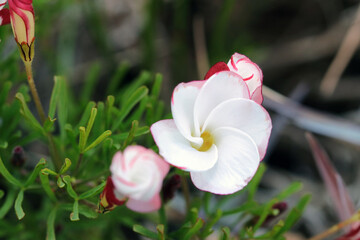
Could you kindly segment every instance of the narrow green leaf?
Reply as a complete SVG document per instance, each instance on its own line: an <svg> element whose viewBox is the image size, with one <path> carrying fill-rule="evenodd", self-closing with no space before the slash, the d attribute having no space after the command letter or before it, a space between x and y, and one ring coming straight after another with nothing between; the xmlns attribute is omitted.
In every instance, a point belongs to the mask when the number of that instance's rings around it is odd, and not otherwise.
<svg viewBox="0 0 360 240"><path fill-rule="evenodd" d="M69 100L67 87L66 80L62 77L57 76L58 81L60 86L60 90L58 98L58 105L57 103L58 108L57 113L58 111L57 117L59 122L60 132L61 139L64 141L66 136L66 131L65 127L67 122L69 109Z"/></svg>
<svg viewBox="0 0 360 240"><path fill-rule="evenodd" d="M129 132L129 134L127 138L125 140L123 144L122 150L123 150L129 145L130 145L133 140L135 136L135 133L138 127L138 122L139 121L135 120L132 122L132 126Z"/></svg>
<svg viewBox="0 0 360 240"><path fill-rule="evenodd" d="M88 120L90 117L91 112L92 110L96 105L96 103L92 101L90 101L87 105L79 122L77 126L79 127L81 126L85 126L88 121Z"/></svg>
<svg viewBox="0 0 360 240"><path fill-rule="evenodd" d="M249 192L248 199L250 201L252 201L253 200L259 184L265 171L266 171L266 167L265 164L261 163L255 175L248 185L247 188Z"/></svg>
<svg viewBox="0 0 360 240"><path fill-rule="evenodd" d="M90 67L87 75L85 81L85 85L83 88L83 90L81 96L81 100L82 104L86 103L91 97L92 94L94 90L98 79L100 74L101 68L101 64L98 62L94 62Z"/></svg>
<svg viewBox="0 0 360 240"><path fill-rule="evenodd" d="M158 233L158 239L161 240L165 240L164 225L162 224L158 224L156 228Z"/></svg>
<svg viewBox="0 0 360 240"><path fill-rule="evenodd" d="M57 207L55 206L51 211L49 215L48 214L47 225L47 229L46 240L54 240L56 239L55 230L55 226L54 228L56 216L57 211Z"/></svg>
<svg viewBox="0 0 360 240"><path fill-rule="evenodd" d="M86 133L85 138L86 136L86 141L84 142L86 142L94 124L97 113L97 107L96 109L95 107L91 109L90 117L88 122L87 125L86 129Z"/></svg>
<svg viewBox="0 0 360 240"><path fill-rule="evenodd" d="M100 135L97 139L88 146L83 152L85 152L95 147L108 137L113 133L109 130L106 131Z"/></svg>
<svg viewBox="0 0 360 240"><path fill-rule="evenodd" d="M136 137L146 134L150 132L150 130L148 126L145 126L137 128L136 132L135 133L135 137ZM112 138L117 141L122 141L126 139L129 135L129 132L125 132L123 133L112 135Z"/></svg>
<svg viewBox="0 0 360 240"><path fill-rule="evenodd" d="M65 184L62 179L61 176L58 176L57 181L57 185L60 189L61 188L65 187Z"/></svg>
<svg viewBox="0 0 360 240"><path fill-rule="evenodd" d="M71 177L68 175L63 177L63 181L65 182L67 187L67 191L72 198L77 199L78 199L78 197L75 191L73 190L71 182Z"/></svg>
<svg viewBox="0 0 360 240"><path fill-rule="evenodd" d="M162 74L158 73L157 73L155 77L155 79L152 89L151 95L155 97L156 100L159 97L162 83L163 82L163 78Z"/></svg>
<svg viewBox="0 0 360 240"><path fill-rule="evenodd" d="M24 187L28 187L29 185L33 184L36 179L36 178L41 170L42 169L43 169L46 163L46 160L43 158L41 158L37 165L35 167L31 174L28 178L24 185Z"/></svg>
<svg viewBox="0 0 360 240"><path fill-rule="evenodd" d="M54 124L56 120L57 119L53 119L49 117L48 116L43 125L43 127L46 132L51 132L53 129Z"/></svg>
<svg viewBox="0 0 360 240"><path fill-rule="evenodd" d="M288 187L280 193L274 198L276 198L280 201L281 201L287 198L293 194L301 190L303 186L304 185L300 182L294 182L292 183L291 183L289 187Z"/></svg>
<svg viewBox="0 0 360 240"><path fill-rule="evenodd" d="M70 215L70 220L73 221L78 221L80 220L79 215L79 205L78 200L75 200L73 207L73 211Z"/></svg>
<svg viewBox="0 0 360 240"><path fill-rule="evenodd" d="M8 191L6 196L5 201L1 207L0 210L0 219L3 219L8 212L11 208L14 202L16 194L14 190L12 189Z"/></svg>
<svg viewBox="0 0 360 240"><path fill-rule="evenodd" d="M293 208L288 215L284 222L284 226L283 227L274 237L274 239L277 237L279 237L286 232L299 220L308 203L309 203L311 199L311 195L310 194L306 194L300 199L296 207Z"/></svg>
<svg viewBox="0 0 360 240"><path fill-rule="evenodd" d="M51 186L50 186L48 174L45 174L41 172L39 175L40 177L41 184L45 192L52 201L56 202L57 200L55 195L53 191L52 190Z"/></svg>
<svg viewBox="0 0 360 240"><path fill-rule="evenodd" d="M153 232L146 228L140 225L137 225L137 224L133 226L133 231L142 235L148 238L153 239L158 239L158 234L157 234L154 232Z"/></svg>
<svg viewBox="0 0 360 240"><path fill-rule="evenodd" d="M254 208L258 206L259 205L255 202L247 202L242 205L234 209L226 211L223 212L223 216L225 216L239 213L245 211L249 211L249 210Z"/></svg>
<svg viewBox="0 0 360 240"><path fill-rule="evenodd" d="M80 132L79 136L80 134L79 141L79 147L80 153L83 153L86 146L86 132L85 127L79 127L79 134Z"/></svg>
<svg viewBox="0 0 360 240"><path fill-rule="evenodd" d="M2 199L5 194L5 192L4 191L0 189L0 199Z"/></svg>
<svg viewBox="0 0 360 240"><path fill-rule="evenodd" d="M203 230L201 234L201 237L204 239L212 233L213 231L212 229L214 225L218 222L222 215L222 212L219 208L214 215L215 216L213 216L209 218L209 222L205 225Z"/></svg>
<svg viewBox="0 0 360 240"><path fill-rule="evenodd" d="M96 195L100 194L103 190L106 184L106 182L104 182L99 185L85 192L80 195L79 194L79 199L86 199L95 195Z"/></svg>
<svg viewBox="0 0 360 240"><path fill-rule="evenodd" d="M204 221L200 218L198 218L194 225L191 227L185 235L183 239L185 240L189 240L190 238L198 233L199 233L199 232L202 227L204 223Z"/></svg>
<svg viewBox="0 0 360 240"><path fill-rule="evenodd" d="M88 218L93 219L97 218L98 216L98 212L97 214L96 209L89 208L89 207L84 205L80 205L78 206L79 214L80 214ZM62 209L73 212L73 204L63 204L65 205L61 205Z"/></svg>
<svg viewBox="0 0 360 240"><path fill-rule="evenodd" d="M22 185L20 181L19 181L10 174L10 173L6 168L0 156L0 172L5 179L10 183L19 187L23 186Z"/></svg>
<svg viewBox="0 0 360 240"><path fill-rule="evenodd" d="M54 78L54 85L51 96L49 106L49 111L48 115L52 120L55 116L55 113L57 104L59 99L59 97L61 90L61 81L64 79L60 78L62 77L56 76Z"/></svg>
<svg viewBox="0 0 360 240"><path fill-rule="evenodd" d="M18 194L17 199L16 197L14 208L15 208L15 212L17 216L18 219L20 220L24 218L25 214L22 207L23 197L24 199L24 191L22 188Z"/></svg>
<svg viewBox="0 0 360 240"><path fill-rule="evenodd" d="M33 115L29 109L24 98L23 94L17 92L16 97L20 102L21 104L21 112L24 117L28 120L33 127L45 134L44 130L40 124L37 120Z"/></svg>
<svg viewBox="0 0 360 240"><path fill-rule="evenodd" d="M45 175L49 175L58 176L58 174L52 170L47 168L45 168L41 170L41 173Z"/></svg>
<svg viewBox="0 0 360 240"><path fill-rule="evenodd" d="M222 240L230 240L231 238L231 233L229 228L228 227L224 227L220 230L222 230L223 234Z"/></svg>
<svg viewBox="0 0 360 240"><path fill-rule="evenodd" d="M122 122L128 114L138 102L148 94L148 90L147 87L143 86L139 88L126 100L126 101L121 109L120 115L119 116L113 125L112 131L114 131L118 129Z"/></svg>
<svg viewBox="0 0 360 240"><path fill-rule="evenodd" d="M112 111L114 104L115 100L114 96L110 95L107 98L105 110L106 112L106 127L108 128L110 124L110 122L112 119Z"/></svg>
<svg viewBox="0 0 360 240"><path fill-rule="evenodd" d="M152 75L150 72L146 71L142 71L138 77L128 86L127 87L122 89L117 96L118 96L116 99L121 102L126 102L130 97L136 90L137 89L143 85L144 85L151 81Z"/></svg>
<svg viewBox="0 0 360 240"><path fill-rule="evenodd" d="M65 158L64 164L62 166L59 172L60 175L64 174L69 168L71 165L71 160L69 158Z"/></svg>
<svg viewBox="0 0 360 240"><path fill-rule="evenodd" d="M266 219L269 214L270 214L272 210L272 206L279 201L276 199L272 199L272 200L267 203L266 203L261 215L260 215L258 220L253 228L253 232L255 233L260 227Z"/></svg>

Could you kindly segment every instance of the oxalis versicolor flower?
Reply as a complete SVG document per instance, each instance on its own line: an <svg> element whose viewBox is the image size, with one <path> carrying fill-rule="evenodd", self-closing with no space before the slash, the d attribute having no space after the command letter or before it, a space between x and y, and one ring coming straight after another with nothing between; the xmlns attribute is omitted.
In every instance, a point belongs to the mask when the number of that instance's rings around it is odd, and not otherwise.
<svg viewBox="0 0 360 240"><path fill-rule="evenodd" d="M194 185L201 190L219 194L231 194L243 188L252 178L265 154L272 126L270 117L265 109L261 106L262 98L261 90L262 84L262 73L259 67L245 56L235 53L227 64L223 63L217 63L210 69L204 80L185 83L180 83L175 89L172 96L171 105L173 119L163 120L157 122L151 126L151 132L160 152L166 161L179 168L189 172Z"/></svg>
<svg viewBox="0 0 360 240"><path fill-rule="evenodd" d="M20 49L20 54L24 62L31 62L34 56L34 43L35 25L34 12L32 4L32 0L0 0L0 25L4 25L11 22L12 27L15 39ZM6 3L7 1L10 9L3 9Z"/></svg>
<svg viewBox="0 0 360 240"><path fill-rule="evenodd" d="M112 210L116 205L121 205L125 203L128 208L134 211L141 212L151 212L159 209L161 205L161 201L160 192L162 187L162 183L169 170L169 164L165 162L162 158L150 149L147 149L141 146L130 146L125 149L123 153L118 152L114 155L110 169L111 171L111 177L109 177L105 188L103 192L100 196L100 211L104 212L108 210Z"/></svg>

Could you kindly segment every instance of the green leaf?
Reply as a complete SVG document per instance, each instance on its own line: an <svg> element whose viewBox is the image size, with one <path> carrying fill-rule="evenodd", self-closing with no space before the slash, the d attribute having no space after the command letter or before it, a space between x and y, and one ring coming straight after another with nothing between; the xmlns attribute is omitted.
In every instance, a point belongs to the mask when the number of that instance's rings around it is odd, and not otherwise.
<svg viewBox="0 0 360 240"><path fill-rule="evenodd" d="M86 122L87 123L90 116L92 110L96 105L96 103L92 101L88 103L79 122L80 123L76 126L85 126Z"/></svg>
<svg viewBox="0 0 360 240"><path fill-rule="evenodd" d="M118 129L122 122L135 105L143 98L148 95L148 88L144 86L138 88L126 101L121 109L120 114L117 119L113 125L112 131L114 131Z"/></svg>
<svg viewBox="0 0 360 240"><path fill-rule="evenodd" d="M0 189L0 199L2 199L5 194L5 192L4 191Z"/></svg>
<svg viewBox="0 0 360 240"><path fill-rule="evenodd" d="M24 218L25 214L22 207L23 197L24 199L24 191L22 188L18 194L17 199L16 197L14 208L15 208L15 212L17 216L18 219L20 220Z"/></svg>
<svg viewBox="0 0 360 240"><path fill-rule="evenodd" d="M79 131L80 135L79 140L79 145L80 153L84 153L84 150L86 146L86 131L84 127L79 127Z"/></svg>
<svg viewBox="0 0 360 240"><path fill-rule="evenodd" d="M223 216L225 216L239 213L245 211L249 211L247 210L252 209L258 206L259 205L255 202L247 202L242 205L234 209L226 211L223 212Z"/></svg>
<svg viewBox="0 0 360 240"><path fill-rule="evenodd" d="M128 136L125 140L123 144L122 149L123 150L133 141L135 134L136 131L138 127L138 122L139 121L135 120L132 122L132 126L129 132Z"/></svg>
<svg viewBox="0 0 360 240"><path fill-rule="evenodd" d="M51 132L53 129L54 124L56 120L57 119L52 119L49 117L47 117L43 125L44 130L47 132Z"/></svg>
<svg viewBox="0 0 360 240"><path fill-rule="evenodd" d="M59 172L60 175L65 173L69 168L71 165L71 160L69 158L65 158L64 164L62 166Z"/></svg>
<svg viewBox="0 0 360 240"><path fill-rule="evenodd" d="M247 188L249 192L248 199L250 201L252 201L253 200L259 184L265 171L266 171L266 167L264 163L261 163L255 175L248 185Z"/></svg>
<svg viewBox="0 0 360 240"><path fill-rule="evenodd" d="M208 236L213 232L212 227L218 222L222 215L222 212L219 208L214 215L209 218L209 222L204 226L204 229L201 234L201 237L204 239Z"/></svg>
<svg viewBox="0 0 360 240"><path fill-rule="evenodd" d="M73 205L73 211L70 215L70 220L73 221L78 221L80 220L79 215L79 207L78 200L75 200L74 204Z"/></svg>
<svg viewBox="0 0 360 240"><path fill-rule="evenodd" d="M79 213L80 214L88 218L93 219L97 218L98 216L98 214L95 209L89 208L88 206L82 205L78 205L78 209ZM65 204L61 206L62 208L68 211L72 211L73 213L73 204Z"/></svg>
<svg viewBox="0 0 360 240"><path fill-rule="evenodd" d="M253 228L253 232L255 233L260 227L266 219L269 214L271 214L272 208L274 204L278 202L278 200L276 199L272 199L272 200L265 204L263 211L262 209L262 214L260 216L258 220Z"/></svg>
<svg viewBox="0 0 360 240"><path fill-rule="evenodd" d="M158 239L161 240L165 240L164 225L162 224L158 224L156 228L158 233Z"/></svg>
<svg viewBox="0 0 360 240"><path fill-rule="evenodd" d="M0 148L5 149L8 147L8 142L6 141L0 140Z"/></svg>
<svg viewBox="0 0 360 240"><path fill-rule="evenodd" d="M156 100L159 97L162 83L163 82L163 78L162 74L157 73L155 77L155 79L152 89L151 95L155 97Z"/></svg>
<svg viewBox="0 0 360 240"><path fill-rule="evenodd" d="M95 107L91 109L90 117L89 120L87 124L85 136L85 142L87 142L88 137L92 129L93 125L94 124L97 113L97 107L96 109Z"/></svg>
<svg viewBox="0 0 360 240"><path fill-rule="evenodd" d="M200 218L198 218L194 225L191 227L185 235L183 239L185 240L189 240L190 238L198 233L202 227L204 223L204 221Z"/></svg>
<svg viewBox="0 0 360 240"><path fill-rule="evenodd" d="M222 230L223 234L222 240L230 240L231 238L231 233L229 228L228 227L224 227L220 230Z"/></svg>
<svg viewBox="0 0 360 240"><path fill-rule="evenodd" d="M6 196L5 201L1 207L0 210L0 219L3 219L4 217L8 212L11 208L14 202L15 198L16 195L14 189L13 191L12 189L8 191Z"/></svg>
<svg viewBox="0 0 360 240"><path fill-rule="evenodd" d="M103 190L106 184L106 182L104 182L99 185L83 193L79 196L79 199L86 199L95 195L96 195L100 194Z"/></svg>
<svg viewBox="0 0 360 240"><path fill-rule="evenodd" d="M10 173L6 168L0 156L0 172L5 179L10 183L19 187L23 186L22 185L20 181L19 181L10 174Z"/></svg>
<svg viewBox="0 0 360 240"><path fill-rule="evenodd" d="M276 198L280 201L284 200L293 194L301 190L303 186L304 185L300 182L295 182L291 183L289 187L288 187L277 195L275 198Z"/></svg>
<svg viewBox="0 0 360 240"><path fill-rule="evenodd" d="M54 240L56 239L55 230L54 224L55 224L56 215L57 211L57 207L53 207L51 211L49 215L48 214L47 225L47 229L46 240Z"/></svg>
<svg viewBox="0 0 360 240"><path fill-rule="evenodd" d="M135 137L136 137L149 133L150 131L148 126L145 126L137 128L136 132L135 133ZM112 137L113 139L119 141L125 140L129 135L129 132L125 132L123 133L112 135Z"/></svg>
<svg viewBox="0 0 360 240"><path fill-rule="evenodd" d="M70 196L75 199L78 199L78 197L76 193L73 189L71 183L71 177L68 175L63 177L63 181L65 182L67 187L67 191Z"/></svg>
<svg viewBox="0 0 360 240"><path fill-rule="evenodd" d="M28 178L24 185L24 187L28 187L29 185L33 184L36 179L36 178L41 170L42 169L43 169L46 163L46 160L43 158L41 158L37 165L35 167L31 174Z"/></svg>
<svg viewBox="0 0 360 240"><path fill-rule="evenodd" d="M45 175L49 175L49 174L54 176L58 176L58 174L52 170L47 168L45 168L41 170L41 173Z"/></svg>
<svg viewBox="0 0 360 240"><path fill-rule="evenodd" d="M68 101L68 94L66 82L64 78L58 76L57 78L60 86L60 90L58 102L57 107L58 105L58 111L57 117L59 121L60 133L61 138L64 142L66 134L66 130L65 128L68 116L69 106L70 108Z"/></svg>
<svg viewBox="0 0 360 240"><path fill-rule="evenodd" d="M90 67L87 75L85 81L85 85L83 88L83 90L81 96L81 100L82 104L87 102L91 97L92 94L94 90L98 79L100 74L101 68L101 64L98 62L94 62Z"/></svg>
<svg viewBox="0 0 360 240"><path fill-rule="evenodd" d="M65 185L65 184L62 179L61 176L58 176L57 181L57 185L59 188L63 188Z"/></svg>
<svg viewBox="0 0 360 240"><path fill-rule="evenodd" d="M148 238L153 239L158 239L158 234L154 232L153 232L146 228L140 225L137 225L137 224L133 226L133 231L142 235Z"/></svg>
<svg viewBox="0 0 360 240"><path fill-rule="evenodd" d="M46 134L44 131L44 130L40 124L37 120L33 115L29 109L24 98L23 94L17 92L16 97L20 102L21 104L21 112L24 117L28 120L33 127L40 131L44 134Z"/></svg>
<svg viewBox="0 0 360 240"><path fill-rule="evenodd" d="M61 85L63 84L60 82L64 80L61 77L57 76L55 76L54 79L54 85L51 96L49 106L49 111L48 115L52 120L55 116L55 113L57 104L59 100L59 96L61 92Z"/></svg>
<svg viewBox="0 0 360 240"><path fill-rule="evenodd" d="M51 186L50 186L48 174L45 174L41 171L40 175L39 173L41 184L45 192L52 201L56 202L57 200L55 195L53 191L52 190Z"/></svg>
<svg viewBox="0 0 360 240"><path fill-rule="evenodd" d="M83 151L86 152L91 149L95 147L108 137L113 133L109 130L108 130L103 133L93 142Z"/></svg>
<svg viewBox="0 0 360 240"><path fill-rule="evenodd" d="M8 81L6 82L2 85L2 88L0 92L0 107L3 106L6 101L12 85L12 82Z"/></svg>
<svg viewBox="0 0 360 240"><path fill-rule="evenodd" d="M296 207L293 208L290 212L285 220L284 225L280 231L274 236L274 239L276 239L276 237L279 237L290 229L300 218L307 205L310 201L311 200L311 196L310 194L306 194L300 199Z"/></svg>

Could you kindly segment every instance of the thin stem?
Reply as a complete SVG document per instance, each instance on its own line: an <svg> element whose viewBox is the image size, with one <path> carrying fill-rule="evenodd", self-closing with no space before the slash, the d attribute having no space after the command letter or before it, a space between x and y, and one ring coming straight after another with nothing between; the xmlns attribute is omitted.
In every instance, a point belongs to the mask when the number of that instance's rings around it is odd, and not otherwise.
<svg viewBox="0 0 360 240"><path fill-rule="evenodd" d="M360 210L351 217L350 218L335 225L334 225L322 233L319 234L307 240L321 240L333 234L343 228L355 222L360 220Z"/></svg>
<svg viewBox="0 0 360 240"><path fill-rule="evenodd" d="M163 224L164 226L164 232L168 231L167 230L167 222L166 218L165 205L163 201L162 202L161 206L159 210L159 212L158 210L160 220L160 224Z"/></svg>
<svg viewBox="0 0 360 240"><path fill-rule="evenodd" d="M181 185L183 193L185 199L186 207L187 212L189 212L190 208L190 194L187 182L186 177L185 175L181 175Z"/></svg>
<svg viewBox="0 0 360 240"><path fill-rule="evenodd" d="M44 110L38 94L35 83L33 78L32 67L31 62L25 61L24 61L27 77L28 82L33 99L35 103L36 108L40 118L42 124L43 126L46 120L46 119ZM48 137L50 151L55 167L58 171L61 167L62 163L55 145L53 137L51 133L47 133L47 139Z"/></svg>
<svg viewBox="0 0 360 240"><path fill-rule="evenodd" d="M83 153L80 153L79 156L76 166L75 170L74 171L74 175L76 176L80 168L81 163L83 158Z"/></svg>
<svg viewBox="0 0 360 240"><path fill-rule="evenodd" d="M32 96L35 103L36 108L42 123L43 125L46 119L44 110L39 97L35 84L33 77L32 71L31 62L24 62L25 67L26 71L27 77L28 82Z"/></svg>

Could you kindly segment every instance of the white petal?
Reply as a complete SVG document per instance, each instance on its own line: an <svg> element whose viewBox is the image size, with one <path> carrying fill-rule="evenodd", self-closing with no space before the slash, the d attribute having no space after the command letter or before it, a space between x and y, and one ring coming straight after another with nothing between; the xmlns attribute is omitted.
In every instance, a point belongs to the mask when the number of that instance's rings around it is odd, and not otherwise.
<svg viewBox="0 0 360 240"><path fill-rule="evenodd" d="M171 102L171 107L173 118L178 129L184 137L196 144L201 146L202 142L202 139L193 137L193 133L195 132L194 127L194 118L193 114L195 101L199 93L201 88L206 81L193 81L188 83L181 83L174 89Z"/></svg>
<svg viewBox="0 0 360 240"><path fill-rule="evenodd" d="M230 70L235 72L241 76L249 87L250 95L254 94L255 89L262 85L263 75L261 70L258 66L258 65L253 62L247 57L238 53L234 53L228 63L228 66Z"/></svg>
<svg viewBox="0 0 360 240"><path fill-rule="evenodd" d="M262 104L263 100L262 90L262 86L258 86L253 92L251 96L251 100L252 100L258 103L258 104Z"/></svg>
<svg viewBox="0 0 360 240"><path fill-rule="evenodd" d="M3 9L3 8L5 5L7 1L8 0L0 0L0 10Z"/></svg>
<svg viewBox="0 0 360 240"><path fill-rule="evenodd" d="M250 97L248 87L239 75L235 73L228 71L223 71L213 75L213 76L208 79L201 89L195 102L194 112L195 124L195 130L199 129L204 123L206 119L212 110L220 103L229 99L236 98L244 98L249 99ZM199 135L200 131L195 134Z"/></svg>
<svg viewBox="0 0 360 240"><path fill-rule="evenodd" d="M211 131L216 129L220 127L232 127L240 130L246 133L253 139L256 144L259 151L260 158L262 159L265 155L271 131L272 126L271 119L269 115L265 109L260 105L251 100L245 99L231 99L224 102L217 106L210 114L205 123L203 127L203 131Z"/></svg>
<svg viewBox="0 0 360 240"><path fill-rule="evenodd" d="M247 134L236 129L223 127L225 128L219 128L213 132L213 134L219 153L219 159L212 169L202 172L191 172L191 178L195 186L201 190L217 194L230 194L240 190L247 185L254 175L259 165L260 160L257 148L255 142Z"/></svg>
<svg viewBox="0 0 360 240"><path fill-rule="evenodd" d="M210 149L204 152L199 151L192 147L191 142L184 138L178 130L173 120L163 120L157 122L152 125L150 129L156 144L159 148L159 152L167 162L183 170L188 171L204 171L209 169L214 166L218 157L216 145L212 145Z"/></svg>

